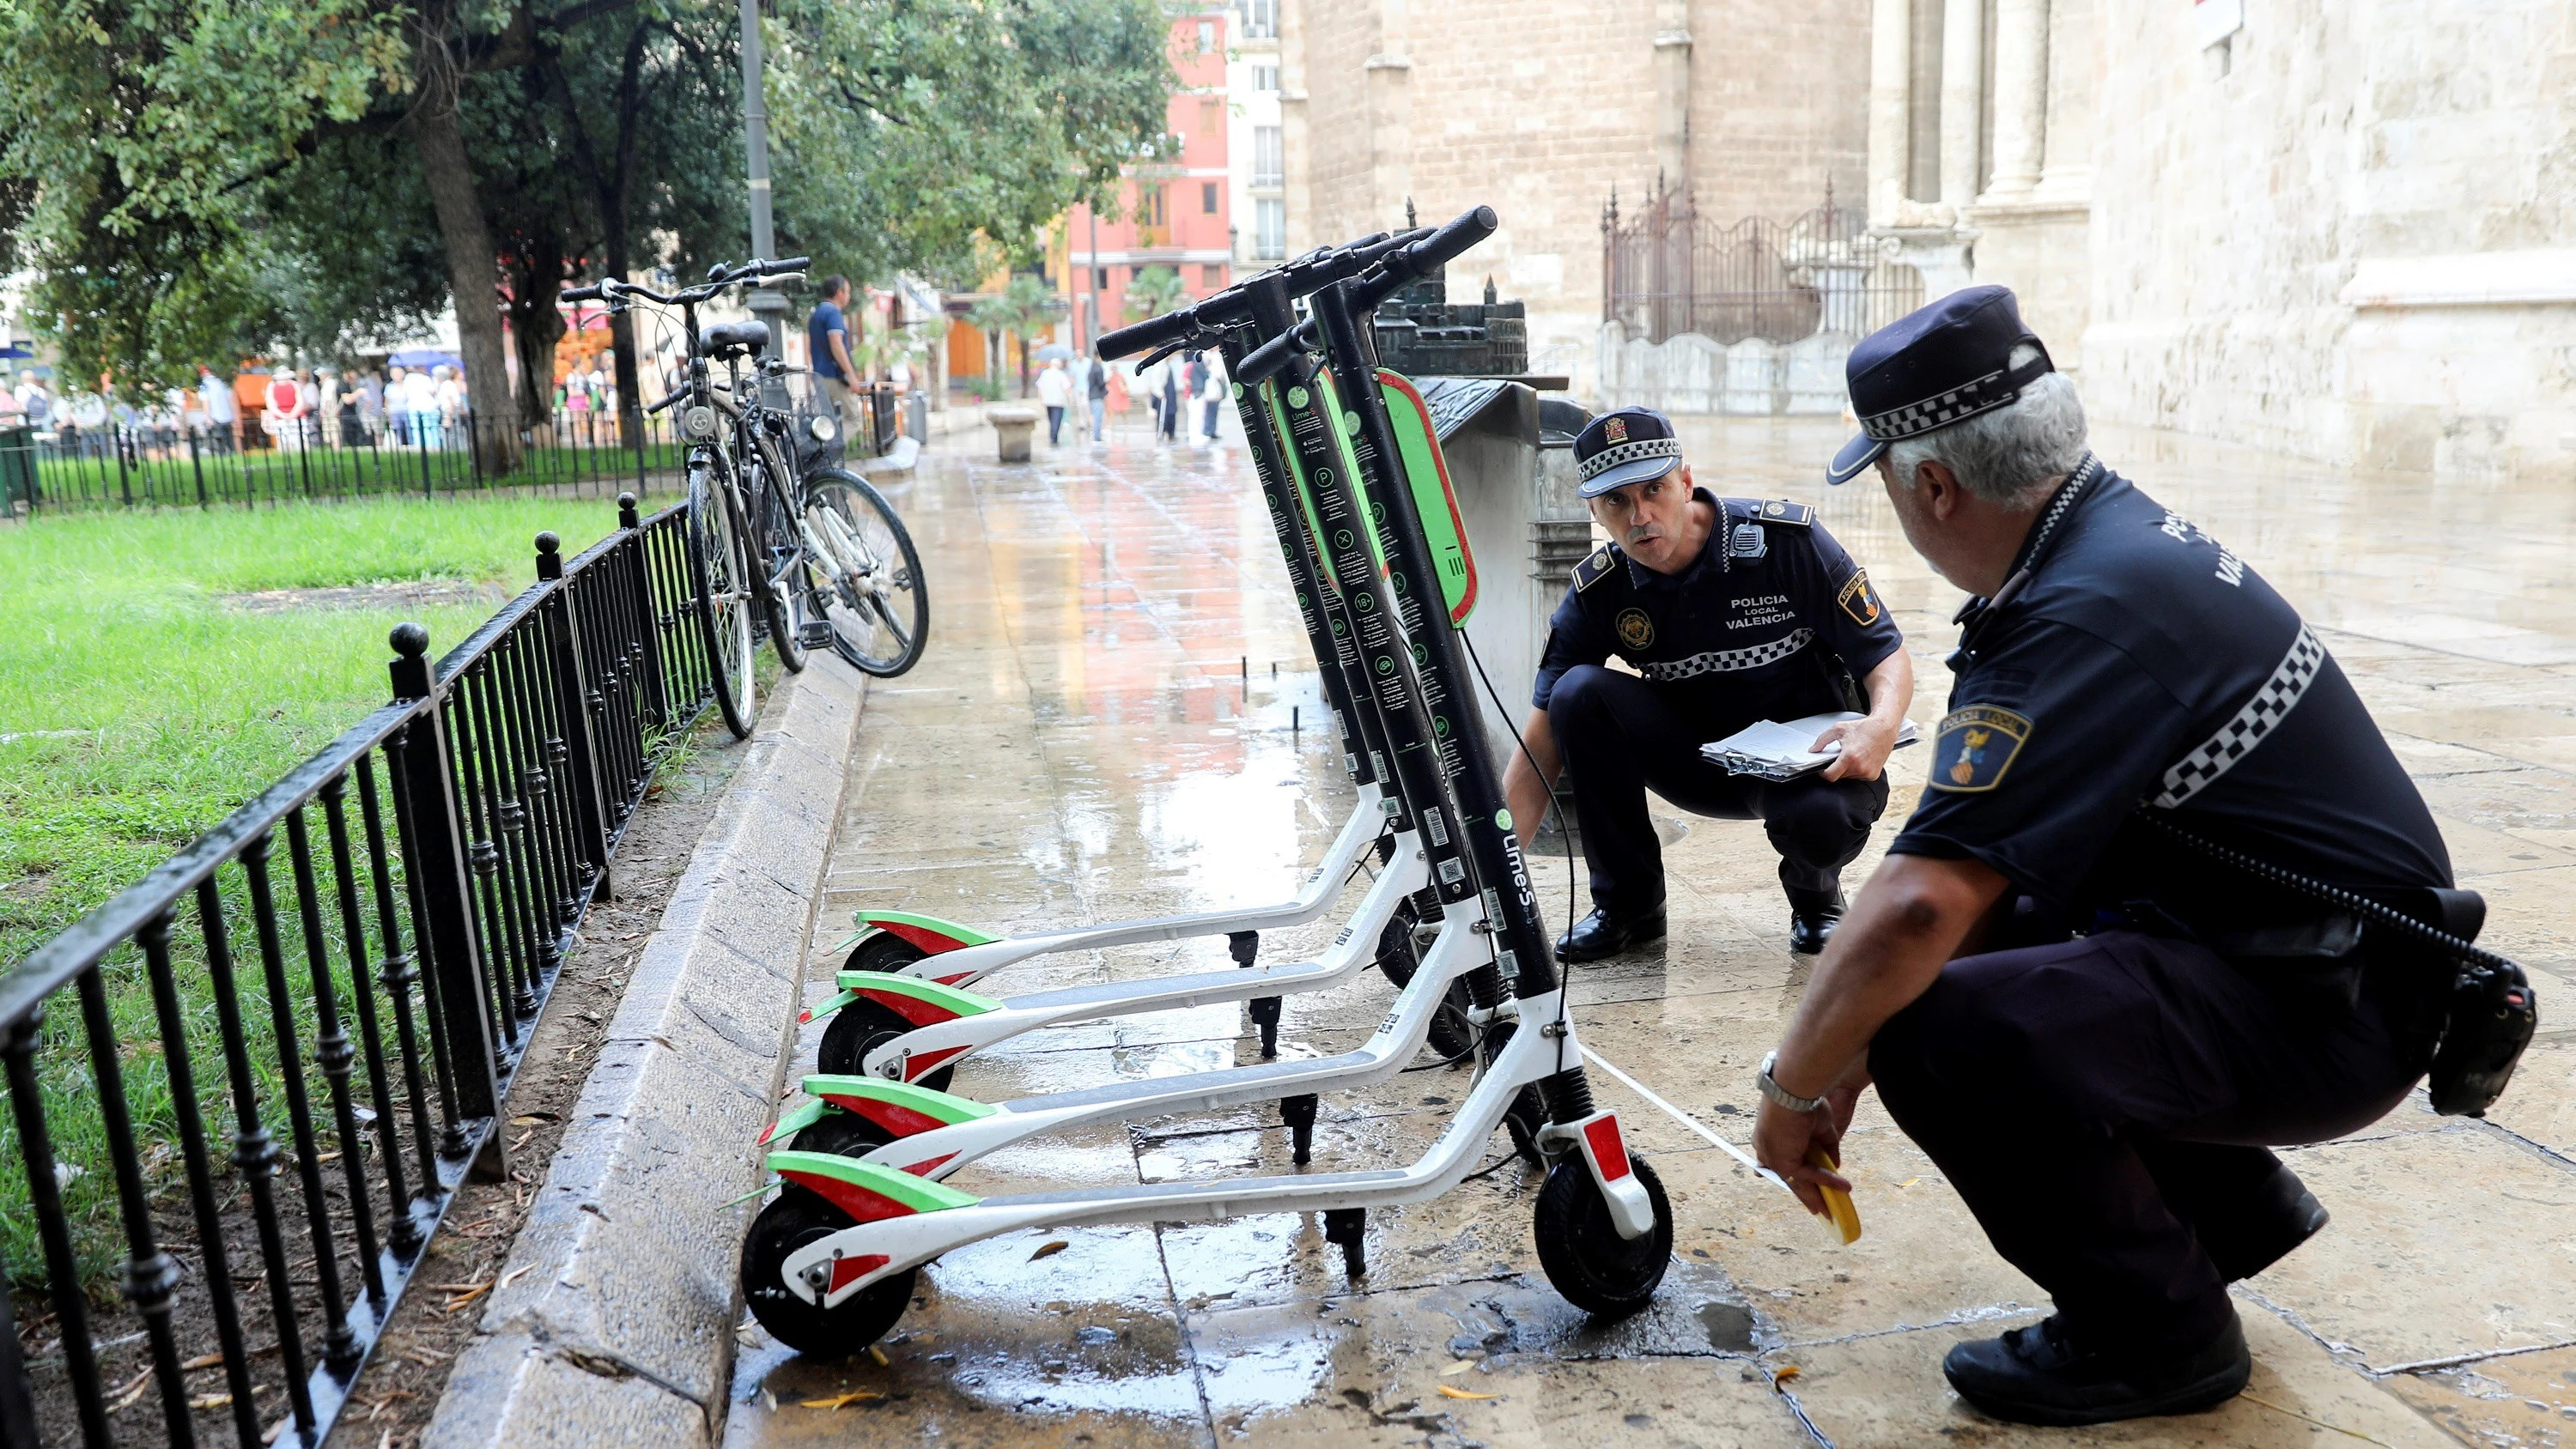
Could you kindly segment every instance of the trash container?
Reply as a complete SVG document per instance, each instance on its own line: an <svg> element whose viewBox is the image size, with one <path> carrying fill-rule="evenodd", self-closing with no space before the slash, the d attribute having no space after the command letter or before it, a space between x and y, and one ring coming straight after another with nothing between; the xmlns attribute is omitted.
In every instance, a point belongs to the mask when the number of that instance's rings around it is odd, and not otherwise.
<svg viewBox="0 0 2576 1449"><path fill-rule="evenodd" d="M31 514L38 500L35 445L36 429L31 426L0 426L0 508L13 515L23 506Z"/></svg>

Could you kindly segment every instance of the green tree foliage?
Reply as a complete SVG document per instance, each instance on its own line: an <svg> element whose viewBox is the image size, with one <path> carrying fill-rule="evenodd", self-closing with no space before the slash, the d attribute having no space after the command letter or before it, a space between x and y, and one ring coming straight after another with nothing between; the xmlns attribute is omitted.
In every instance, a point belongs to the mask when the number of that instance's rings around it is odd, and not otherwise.
<svg viewBox="0 0 2576 1449"><path fill-rule="evenodd" d="M1169 266L1157 265L1146 269L1133 278L1124 294L1124 310L1129 321L1143 320L1177 310L1190 301L1186 287L1176 269Z"/></svg>
<svg viewBox="0 0 2576 1449"><path fill-rule="evenodd" d="M419 320L460 284L454 192L424 170L422 133L448 128L463 141L470 184L528 360L542 362L552 342L554 292L569 279L663 263L684 271L747 251L735 9L669 0L480 0L210 0L0 0L0 249L37 274L30 311L55 321L69 372L154 388L245 350L298 345L318 352ZM1110 201L1121 162L1158 142L1172 73L1163 53L1167 22L1154 0L774 0L765 35L782 251L813 253L818 268L877 278L905 268L954 283L1037 251L1046 224L1076 200ZM634 339L620 335L620 373L630 399Z"/></svg>
<svg viewBox="0 0 2576 1449"><path fill-rule="evenodd" d="M1050 335L1058 318L1064 314L1064 304L1039 276L1022 272L1012 277L1001 292L981 299L970 309L968 321L990 334L1017 336L1023 344L1020 362L1021 397L1026 398L1030 391L1029 347L1040 338Z"/></svg>

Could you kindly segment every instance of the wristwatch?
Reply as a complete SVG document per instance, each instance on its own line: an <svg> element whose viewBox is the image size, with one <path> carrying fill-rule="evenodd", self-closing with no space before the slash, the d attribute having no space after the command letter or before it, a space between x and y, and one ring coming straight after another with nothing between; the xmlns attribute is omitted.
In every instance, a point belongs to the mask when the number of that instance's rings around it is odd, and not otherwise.
<svg viewBox="0 0 2576 1449"><path fill-rule="evenodd" d="M1790 1092L1778 1083L1772 1074L1778 1053L1774 1050L1763 1058L1757 1073L1757 1084L1763 1096L1790 1111L1805 1113L1816 1111L1825 1104L1824 1096L1802 1097Z"/></svg>

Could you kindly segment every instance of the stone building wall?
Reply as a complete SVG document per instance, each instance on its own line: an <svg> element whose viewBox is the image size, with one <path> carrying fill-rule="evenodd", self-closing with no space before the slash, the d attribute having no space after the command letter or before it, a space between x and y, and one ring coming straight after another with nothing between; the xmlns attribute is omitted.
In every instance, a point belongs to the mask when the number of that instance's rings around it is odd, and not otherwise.
<svg viewBox="0 0 2576 1449"><path fill-rule="evenodd" d="M2213 48L2151 6L2104 8L2105 82L2095 120L2092 317L2084 348L2087 398L2103 415L2367 466L2454 472L2576 467L2576 5L2564 0L2355 0L2339 4L2249 0L2241 30Z"/></svg>
<svg viewBox="0 0 2576 1449"><path fill-rule="evenodd" d="M1829 178L1846 198L1858 195L1865 142L1868 0L1828 0L1788 7L1745 0L1668 0L1603 7L1513 0L1290 0L1282 23L1291 252L1400 223L1410 195L1423 222L1441 221L1480 201L1495 206L1502 229L1461 264L1454 279L1473 286L1490 274L1502 294L1528 303L1533 372L1572 375L1578 395L1592 396L1602 310L1602 206L1612 195L1640 201L1662 176L1688 179L1704 215L1788 217L1820 204Z"/></svg>

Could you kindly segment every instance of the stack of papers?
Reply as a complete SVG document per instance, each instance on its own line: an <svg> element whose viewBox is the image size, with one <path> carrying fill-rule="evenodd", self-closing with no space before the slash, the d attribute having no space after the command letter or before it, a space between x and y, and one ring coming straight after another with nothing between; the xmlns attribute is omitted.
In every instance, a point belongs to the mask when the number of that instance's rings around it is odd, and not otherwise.
<svg viewBox="0 0 2576 1449"><path fill-rule="evenodd" d="M1787 781L1824 767L1841 753L1840 741L1832 742L1822 751L1810 750L1815 739L1832 725L1866 718L1859 712L1826 712L1787 722L1761 720L1724 739L1702 745L1702 756L1738 775L1752 775L1775 781ZM1915 724L1907 719L1898 733L1897 748L1912 744L1919 738Z"/></svg>

